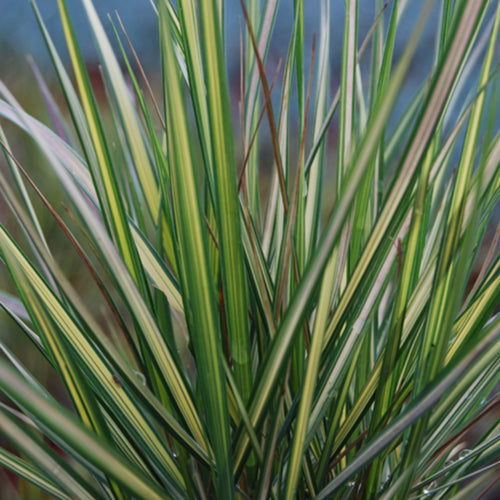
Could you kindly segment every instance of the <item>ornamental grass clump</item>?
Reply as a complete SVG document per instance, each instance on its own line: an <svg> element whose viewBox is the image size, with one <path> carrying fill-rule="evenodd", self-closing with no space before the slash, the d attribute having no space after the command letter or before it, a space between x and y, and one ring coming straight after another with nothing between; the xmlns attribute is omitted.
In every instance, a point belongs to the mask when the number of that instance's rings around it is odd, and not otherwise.
<svg viewBox="0 0 500 500"><path fill-rule="evenodd" d="M106 104L96 98L64 0L57 0L71 65L64 65L33 0L31 1L65 99L62 110L37 71L37 80L52 122L48 126L26 112L5 84L0 83L0 124L18 127L24 135L10 146L8 134L0 127L0 143L6 160L0 174L1 201L0 262L11 279L2 284L1 304L16 332L31 341L22 353L1 337L0 464L56 498L276 498L471 498L493 487L500 470L499 378L500 350L500 263L494 214L500 195L500 145L495 54L499 38L500 2L481 0L422 2L421 14L400 55L394 46L406 2L378 2L373 25L363 41L357 32L362 1L346 0L340 84L335 90L330 72L333 27L327 0L320 1L320 23L311 53L305 50L304 1L289 2L295 21L276 76L266 64L278 6L277 0L242 0L241 77L239 104L230 99L225 53L223 1L159 0L152 5L157 16L161 59L161 95L154 95L120 22L112 21L115 52L91 1L81 0L100 57ZM440 17L432 65L410 102L394 112L431 11ZM23 358L29 350L38 352L49 376L37 376ZM58 189L41 190L33 175L34 168L53 174ZM36 145L37 155L21 163L17 150L29 141ZM273 151L267 166L260 163L262 148ZM68 273L67 259L81 272L78 280ZM59 229L46 233L47 213ZM3 473L13 489L24 484ZM269 179L265 200L260 188Z"/></svg>

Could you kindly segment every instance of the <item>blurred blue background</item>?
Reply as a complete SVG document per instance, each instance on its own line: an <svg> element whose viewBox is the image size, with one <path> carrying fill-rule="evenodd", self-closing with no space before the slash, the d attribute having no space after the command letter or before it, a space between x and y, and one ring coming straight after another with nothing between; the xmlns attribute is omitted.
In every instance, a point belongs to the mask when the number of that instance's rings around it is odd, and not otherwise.
<svg viewBox="0 0 500 500"><path fill-rule="evenodd" d="M5 81L27 108L32 111L39 99L26 58L28 54L32 56L48 82L57 88L54 71L29 0L0 0L0 79ZM150 80L154 83L158 80L160 66L155 11L150 0L99 0L93 2L113 43L114 39L108 15L116 22L117 10ZM402 111L429 73L437 30L438 1L427 26L403 89L392 120ZM225 27L229 78L233 97L239 101L239 63L240 49L239 36L240 24L245 25L239 0L226 0ZM267 62L269 78L273 76L279 59L286 56L293 24L293 0L281 0ZM338 87L341 64L345 9L344 0L330 0L331 36L331 88L332 96ZM92 78L100 80L97 55L81 0L68 0L67 2L77 35ZM61 57L70 67L56 0L36 0L39 9ZM397 59L413 29L423 4L420 0L400 0L401 24L398 32L395 53ZM309 60L314 30L319 31L320 6L323 0L307 0L305 10L305 61ZM362 43L376 16L377 0L360 0L360 14L358 34L358 48ZM361 61L362 72L368 71L370 58L369 48ZM390 0L384 21L387 27L392 4ZM280 92L276 90L273 96L279 96ZM292 122L296 110L292 110Z"/></svg>
<svg viewBox="0 0 500 500"><path fill-rule="evenodd" d="M0 0L0 53L2 60L0 67L0 77L5 79L25 70L26 66L25 54L31 54L39 66L46 67L50 62L44 43L39 31L29 0ZM150 0L101 0L94 2L105 27L109 28L108 13L116 21L115 10L119 12L129 35L143 63L149 70L154 71L158 66L158 48L156 32L156 16ZM237 63L239 56L239 29L240 21L244 24L239 0L227 0L226 5L226 21L227 53L230 68ZM292 27L292 0L281 0L270 56L279 51L280 56L285 56ZM89 35L87 20L79 0L68 0L68 4L85 57L91 62L95 61L96 57L92 39ZM340 68L344 12L344 0L331 0L332 44L332 67L334 72ZM54 41L64 57L64 38L60 22L56 0L38 0L37 4ZM403 23L398 36L397 52L403 47L412 29L423 3L417 0L399 2L407 5L402 18ZM320 0L307 0L305 11L306 22L305 27L306 55L309 51L313 32L319 27ZM361 0L359 35L359 45L369 29L375 16L375 0ZM421 43L431 49L435 36L435 23L430 22ZM433 51L419 51L414 73L418 73L417 66L432 64L425 56Z"/></svg>

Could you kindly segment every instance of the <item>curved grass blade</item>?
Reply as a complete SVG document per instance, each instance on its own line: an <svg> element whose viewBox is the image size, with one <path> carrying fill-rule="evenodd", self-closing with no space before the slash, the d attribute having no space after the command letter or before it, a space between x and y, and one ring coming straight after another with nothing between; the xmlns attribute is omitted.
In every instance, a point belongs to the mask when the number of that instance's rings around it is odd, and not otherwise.
<svg viewBox="0 0 500 500"><path fill-rule="evenodd" d="M115 402L114 408L120 411L131 433L139 437L143 446L150 450L150 456L167 471L174 483L181 489L184 481L178 470L177 466L156 433L120 385L116 384L114 374L92 345L53 293L40 278L0 225L0 250L26 306L30 308L38 327L43 333L49 344L62 345L66 348L64 358L58 357L58 352L51 349L50 354L54 355L53 362L62 367L75 365L77 360L87 368L89 373L101 388L101 392L106 395L105 399L110 403ZM94 399L87 391L80 396L82 407L86 408ZM68 383L71 394L75 389ZM73 351L67 350L68 345L72 347ZM82 414L83 409L78 412Z"/></svg>
<svg viewBox="0 0 500 500"><path fill-rule="evenodd" d="M68 411L56 404L47 400L25 382L4 361L0 360L0 378L2 382L1 389L28 412L45 427L52 430L51 438L59 445L68 446L77 454L96 466L139 497L155 499L165 498L165 491L122 456L105 444L79 422Z"/></svg>
<svg viewBox="0 0 500 500"><path fill-rule="evenodd" d="M0 432L19 450L34 463L39 464L36 466L0 448L0 463L7 468L34 484L54 497L63 499L76 498L91 500L98 496L97 490L89 482L85 480L69 467L65 461L51 450L48 445L35 436L33 432L29 432L26 426L21 426L11 414L0 407Z"/></svg>
<svg viewBox="0 0 500 500"><path fill-rule="evenodd" d="M498 349L500 345L500 322L496 321L488 330L483 337L455 366L446 368L434 381L431 387L427 387L423 393L410 404L404 412L388 426L370 443L357 456L341 473L322 490L318 494L316 498L320 500L328 498L354 474L365 466L387 446L419 418L431 409L434 404L471 368L478 364L485 366L498 361Z"/></svg>
<svg viewBox="0 0 500 500"><path fill-rule="evenodd" d="M13 101L17 114L17 118L21 120L38 145L47 157L72 201L76 206L81 217L111 272L131 313L134 318L143 337L155 359L159 370L181 413L198 444L207 452L209 448L206 443L205 434L189 388L186 384L184 376L178 371L174 360L150 311L132 278L103 226L102 222L74 182L74 178L61 163L53 151L51 142L46 140L34 126L28 121L24 121L22 111L18 111L19 105ZM72 299L77 303L81 303L73 293ZM2 90L5 94L6 90L2 85ZM72 292L67 290L67 294Z"/></svg>

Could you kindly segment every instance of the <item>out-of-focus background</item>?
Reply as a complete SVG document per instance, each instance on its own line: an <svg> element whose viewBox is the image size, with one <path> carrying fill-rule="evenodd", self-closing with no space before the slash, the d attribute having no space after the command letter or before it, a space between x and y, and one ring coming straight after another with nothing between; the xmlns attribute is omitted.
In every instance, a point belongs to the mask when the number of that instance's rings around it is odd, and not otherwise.
<svg viewBox="0 0 500 500"><path fill-rule="evenodd" d="M49 77L50 60L41 35L29 0L0 0L0 78L9 81L16 80L26 75L29 71L25 56L29 53L44 70L45 75ZM142 62L152 76L159 68L158 46L156 32L156 16L151 0L101 0L93 2L112 39L108 14L116 23L117 10L137 51ZM227 0L226 5L225 25L227 45L227 54L231 77L238 78L239 64L239 29L244 23L239 0ZM285 0L280 2L275 32L269 56L270 62L286 55L293 21L292 0ZM330 0L330 13L333 30L331 43L332 53L331 60L334 84L340 68L345 7L344 0ZM89 34L87 20L79 0L71 0L67 2L84 55L90 65L96 64L97 57L92 38ZM432 62L426 55L431 54L436 32L435 23L430 22L422 40L422 45L430 50L419 50L408 83L407 97L420 82L419 73L425 76L426 70ZM59 18L57 2L53 0L38 0L37 5L58 49L66 56L64 38ZM412 0L404 0L399 3L404 10L402 16L403 26L398 35L396 54L401 51L415 23L423 2ZM319 30L320 8L321 0L307 0L305 10L305 53L309 55L313 31ZM377 2L373 0L361 0L359 35L360 44L373 22ZM439 13L436 7L434 18Z"/></svg>

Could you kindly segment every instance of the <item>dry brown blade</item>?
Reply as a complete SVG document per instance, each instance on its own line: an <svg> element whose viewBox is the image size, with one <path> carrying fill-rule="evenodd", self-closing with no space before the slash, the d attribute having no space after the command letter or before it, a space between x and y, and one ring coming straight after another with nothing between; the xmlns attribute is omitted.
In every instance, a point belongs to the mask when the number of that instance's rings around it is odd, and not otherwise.
<svg viewBox="0 0 500 500"><path fill-rule="evenodd" d="M49 211L68 239L87 268L93 280L97 286L108 306L113 317L130 344L131 348L131 354L134 356L136 363L140 364L136 358L132 340L130 338L126 326L121 318L119 313L116 309L108 293L97 275L78 242L74 237L70 230L59 215L52 206L19 162L2 141L0 141L0 145L16 165L23 176ZM66 212L74 219L63 203L62 205Z"/></svg>
<svg viewBox="0 0 500 500"><path fill-rule="evenodd" d="M430 469L458 443L462 440L467 432L490 412L497 412L500 407L500 398L498 395L472 419L468 422L466 426L461 429L436 450L430 459L427 469L422 474L422 478L426 475Z"/></svg>
<svg viewBox="0 0 500 500"><path fill-rule="evenodd" d="M218 251L219 249L219 247L217 239L215 234L206 215L203 215L205 223L208 229L210 235L217 249Z"/></svg>
<svg viewBox="0 0 500 500"><path fill-rule="evenodd" d="M500 480L500 470L499 468L497 477L492 480L483 490L476 500L479 500L485 497L486 494L491 490L492 490L496 483L498 483Z"/></svg>
<svg viewBox="0 0 500 500"><path fill-rule="evenodd" d="M363 53L367 46L370 39L373 34L374 31L381 19L391 0L387 0L386 2L377 16L375 20L363 41L358 52L357 60L359 63L359 59Z"/></svg>
<svg viewBox="0 0 500 500"><path fill-rule="evenodd" d="M264 280L257 256L257 252L252 230L251 225L250 215L248 211L248 205L245 203L244 208L245 220L247 225L249 238L251 243L252 251L255 262L258 275L258 280L261 290L261 295L263 298L263 307L266 315L268 319L268 324L273 326L273 330L269 332L271 339L275 333L274 323L271 306L264 282Z"/></svg>
<svg viewBox="0 0 500 500"><path fill-rule="evenodd" d="M258 131L266 110L267 102L267 98L266 101L262 107L256 127L252 135L248 148L246 152L238 182L238 192L244 185L244 176L248 162L249 156L257 136ZM272 82L270 88L270 93L271 93L277 80L278 75L281 68L282 60L280 59Z"/></svg>
<svg viewBox="0 0 500 500"><path fill-rule="evenodd" d="M148 79L141 64L136 52L131 42L125 29L121 19L117 11L115 9L115 14L129 46L137 65L147 89L149 95L151 99L157 115L163 129L166 130L166 126L155 98L151 87Z"/></svg>
<svg viewBox="0 0 500 500"><path fill-rule="evenodd" d="M369 429L366 429L358 435L349 445L344 448L342 452L337 455L334 460L330 463L328 468L328 472L331 472L334 467L353 449L367 436Z"/></svg>
<svg viewBox="0 0 500 500"><path fill-rule="evenodd" d="M475 293L481 284L495 256L495 252L498 242L500 238L500 221L496 229L494 236L490 244L487 255L482 265L479 273L474 281L474 283L462 306L461 313L466 308Z"/></svg>
<svg viewBox="0 0 500 500"><path fill-rule="evenodd" d="M309 78L304 119L304 123L301 140L296 179L295 178L294 195L291 210L287 215L292 218L286 235L285 244L287 244L287 249L285 252L285 259L283 267L284 272L281 278L278 293L278 301L276 309L276 316L278 317L283 297L287 274L288 263L292 249L292 234L295 226L301 171L304 166L304 152L310 101L314 64L316 37L314 33L312 44L311 56L309 74ZM299 280L297 260L295 251L293 251L293 263L294 277L297 284Z"/></svg>
<svg viewBox="0 0 500 500"><path fill-rule="evenodd" d="M275 122L270 99L270 93L264 66L261 58L256 40L246 7L244 0L240 0L246 23L254 51L263 89L270 131L277 170L281 194L285 215L288 211L288 204L281 160L279 149Z"/></svg>

